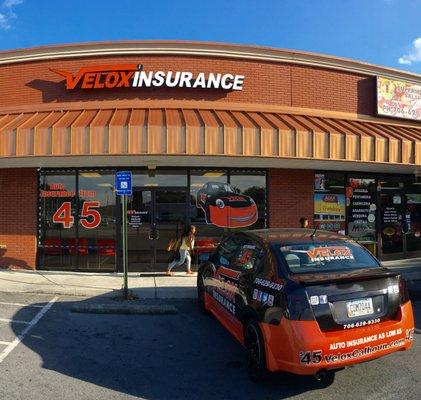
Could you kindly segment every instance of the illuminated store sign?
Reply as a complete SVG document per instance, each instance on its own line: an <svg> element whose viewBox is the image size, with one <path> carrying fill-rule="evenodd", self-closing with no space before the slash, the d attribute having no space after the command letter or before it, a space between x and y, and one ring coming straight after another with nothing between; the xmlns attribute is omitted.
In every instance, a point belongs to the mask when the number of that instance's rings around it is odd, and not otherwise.
<svg viewBox="0 0 421 400"><path fill-rule="evenodd" d="M83 89L104 89L125 88L158 87L164 86L168 87L231 90L241 91L243 87L245 76L241 75L214 73L207 73L201 72L195 75L191 72L183 71L143 71L143 65L133 64L118 64L116 65L108 65L83 67L74 75L70 72L62 70L49 68L50 70L66 79L66 87L68 90Z"/></svg>
<svg viewBox="0 0 421 400"><path fill-rule="evenodd" d="M417 85L401 81L400 81L379 77L377 79L377 113L379 115L403 118L421 121L421 85Z"/></svg>

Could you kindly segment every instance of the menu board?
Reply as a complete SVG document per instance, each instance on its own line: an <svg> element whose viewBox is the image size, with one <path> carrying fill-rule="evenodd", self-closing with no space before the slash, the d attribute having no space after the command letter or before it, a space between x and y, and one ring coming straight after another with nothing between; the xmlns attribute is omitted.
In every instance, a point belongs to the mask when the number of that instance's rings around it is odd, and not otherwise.
<svg viewBox="0 0 421 400"><path fill-rule="evenodd" d="M421 85L380 77L377 77L377 111L378 115L397 117L421 121Z"/></svg>
<svg viewBox="0 0 421 400"><path fill-rule="evenodd" d="M375 232L376 216L376 190L375 179L357 178L349 178L346 190L346 197L348 221L348 235L356 240L374 242L376 238Z"/></svg>
<svg viewBox="0 0 421 400"><path fill-rule="evenodd" d="M383 209L382 218L382 223L385 224L395 224L400 222L400 216L399 218L400 212L400 210L395 206L387 206Z"/></svg>
<svg viewBox="0 0 421 400"><path fill-rule="evenodd" d="M142 224L143 220L142 215L146 215L149 213L146 211L140 211L132 210L128 210L127 213L129 227L130 226L134 228L139 228Z"/></svg>

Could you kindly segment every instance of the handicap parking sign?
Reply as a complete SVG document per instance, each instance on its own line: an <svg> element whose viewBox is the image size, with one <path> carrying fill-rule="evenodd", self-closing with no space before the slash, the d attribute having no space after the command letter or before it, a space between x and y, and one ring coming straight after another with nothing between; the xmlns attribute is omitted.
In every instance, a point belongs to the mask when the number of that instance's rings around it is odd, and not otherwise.
<svg viewBox="0 0 421 400"><path fill-rule="evenodd" d="M129 171L118 171L115 176L115 188L117 195L132 195L132 173Z"/></svg>

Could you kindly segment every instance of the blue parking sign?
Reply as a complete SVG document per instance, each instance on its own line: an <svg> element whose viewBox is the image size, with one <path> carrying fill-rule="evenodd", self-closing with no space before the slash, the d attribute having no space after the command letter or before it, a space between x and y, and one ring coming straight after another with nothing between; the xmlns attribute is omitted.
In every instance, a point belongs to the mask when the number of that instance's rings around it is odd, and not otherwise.
<svg viewBox="0 0 421 400"><path fill-rule="evenodd" d="M115 176L115 188L117 195L132 195L132 173L129 171L118 171Z"/></svg>

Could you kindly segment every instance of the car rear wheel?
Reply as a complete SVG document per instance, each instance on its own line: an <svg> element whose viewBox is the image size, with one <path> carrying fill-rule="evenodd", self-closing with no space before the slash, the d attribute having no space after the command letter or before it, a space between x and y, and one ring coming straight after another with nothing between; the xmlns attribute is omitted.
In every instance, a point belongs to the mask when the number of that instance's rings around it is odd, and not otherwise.
<svg viewBox="0 0 421 400"><path fill-rule="evenodd" d="M209 312L206 307L205 302L205 287L202 274L199 272L197 276L197 288L198 304L199 310L200 310L202 314L209 314Z"/></svg>
<svg viewBox="0 0 421 400"><path fill-rule="evenodd" d="M245 327L244 334L244 340L246 351L246 358L247 372L251 380L255 382L258 382L266 378L268 372L266 366L266 360L263 339L258 324L254 321L248 321Z"/></svg>

